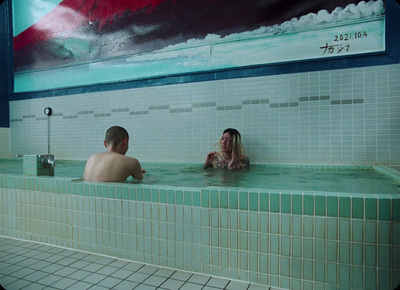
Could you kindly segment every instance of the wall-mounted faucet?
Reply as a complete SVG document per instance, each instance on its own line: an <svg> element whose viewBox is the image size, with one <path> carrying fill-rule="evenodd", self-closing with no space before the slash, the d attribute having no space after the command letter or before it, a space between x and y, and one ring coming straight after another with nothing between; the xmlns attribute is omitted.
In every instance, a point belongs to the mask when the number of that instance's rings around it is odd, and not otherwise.
<svg viewBox="0 0 400 290"><path fill-rule="evenodd" d="M54 168L56 165L54 157L55 156L51 154L48 154L44 155L17 155L17 157L23 157L23 175L40 176L54 176Z"/></svg>
<svg viewBox="0 0 400 290"><path fill-rule="evenodd" d="M48 118L48 154L42 155L32 155L28 154L20 155L16 155L16 157L23 157L23 175L40 176L45 175L50 176L54 176L54 168L56 165L54 155L50 153L50 117L52 114L52 110L49 106L44 109L44 113Z"/></svg>
<svg viewBox="0 0 400 290"><path fill-rule="evenodd" d="M40 158L42 158L41 163L44 168L53 167L57 166L56 165L54 157L54 155L39 155Z"/></svg>

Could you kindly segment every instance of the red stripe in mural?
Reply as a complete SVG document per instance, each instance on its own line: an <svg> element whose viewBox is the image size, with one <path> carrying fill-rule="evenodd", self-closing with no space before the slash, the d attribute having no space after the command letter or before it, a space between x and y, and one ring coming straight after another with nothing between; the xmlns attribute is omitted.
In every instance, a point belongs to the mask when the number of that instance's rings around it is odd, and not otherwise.
<svg viewBox="0 0 400 290"><path fill-rule="evenodd" d="M47 41L50 38L59 36L63 34L68 35L68 33L82 26L86 26L91 22L99 23L100 28L107 24L112 22L116 18L127 12L131 14L145 8L148 14L161 3L168 0L78 0L64 0L48 14L35 24L18 35L14 39L14 50L18 50L27 47L31 47L38 43Z"/></svg>

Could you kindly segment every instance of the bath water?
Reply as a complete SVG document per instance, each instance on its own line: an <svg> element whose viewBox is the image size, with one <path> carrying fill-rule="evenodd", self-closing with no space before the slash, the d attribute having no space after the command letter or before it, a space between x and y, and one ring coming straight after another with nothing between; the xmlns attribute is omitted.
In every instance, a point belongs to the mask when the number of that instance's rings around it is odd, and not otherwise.
<svg viewBox="0 0 400 290"><path fill-rule="evenodd" d="M288 168L281 166L270 166L252 165L249 171L241 172L229 171L211 168L204 171L201 164L147 163L142 161L142 166L147 172L141 182L128 177L127 183L140 183L144 184L183 187L204 188L209 186L264 189L273 190L319 191L376 194L400 194L400 184L387 176L370 169L334 169L327 167L329 169L309 168ZM56 160L55 177L83 178L85 161L66 161ZM11 174L22 174L22 159L12 160L0 160L0 173Z"/></svg>

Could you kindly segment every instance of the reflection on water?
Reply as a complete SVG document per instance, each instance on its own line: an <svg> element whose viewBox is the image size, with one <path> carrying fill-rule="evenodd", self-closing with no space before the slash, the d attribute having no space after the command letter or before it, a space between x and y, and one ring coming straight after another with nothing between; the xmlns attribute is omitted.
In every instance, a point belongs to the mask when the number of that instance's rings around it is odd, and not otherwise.
<svg viewBox="0 0 400 290"><path fill-rule="evenodd" d="M126 182L132 183L179 187L204 188L209 186L251 188L275 190L325 191L334 192L366 193L399 194L399 184L387 176L371 170L341 170L329 169L319 170L315 169L283 168L252 166L249 171L240 172L212 168L204 170L201 165L170 164L142 163L147 172L141 182L130 178ZM58 161L55 170L56 177L70 177L77 180L82 178L85 164L85 162L74 162ZM18 159L18 161L0 161L0 173L22 174L22 160Z"/></svg>
<svg viewBox="0 0 400 290"><path fill-rule="evenodd" d="M202 168L203 174L203 179L207 186L214 186L235 187L243 187L247 178L247 171L243 172L237 171L230 171L218 169L210 168L212 169L204 170Z"/></svg>
<svg viewBox="0 0 400 290"><path fill-rule="evenodd" d="M147 166L146 168L147 172L144 177L141 183L145 184L164 185L182 186L189 187L201 187L201 188L209 186L238 187L249 187L245 182L248 178L248 172L230 171L212 168L205 170L200 166L173 166L169 169L164 167L165 165L154 168ZM138 182L131 178L129 182L137 183Z"/></svg>
<svg viewBox="0 0 400 290"><path fill-rule="evenodd" d="M390 178L371 170L342 170L328 169L322 170L312 169L259 167L253 166L250 170L242 172L238 171L230 171L212 168L205 170L200 166L194 166L178 165L174 166L162 165L156 165L155 167L149 166L146 167L147 173L141 183L148 184L203 188L209 186L229 187L252 188L276 190L282 190L321 191L359 193L370 193L399 194L398 184Z"/></svg>

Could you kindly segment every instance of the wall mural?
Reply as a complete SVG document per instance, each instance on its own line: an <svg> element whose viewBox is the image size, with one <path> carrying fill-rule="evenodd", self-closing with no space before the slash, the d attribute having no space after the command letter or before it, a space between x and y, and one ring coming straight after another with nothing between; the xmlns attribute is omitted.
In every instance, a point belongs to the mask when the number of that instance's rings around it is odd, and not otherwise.
<svg viewBox="0 0 400 290"><path fill-rule="evenodd" d="M224 0L91 0L31 0L28 8L25 0L13 0L15 87L15 91L29 91L137 79L175 74L282 62L384 51L385 11L384 1L324 0Z"/></svg>

